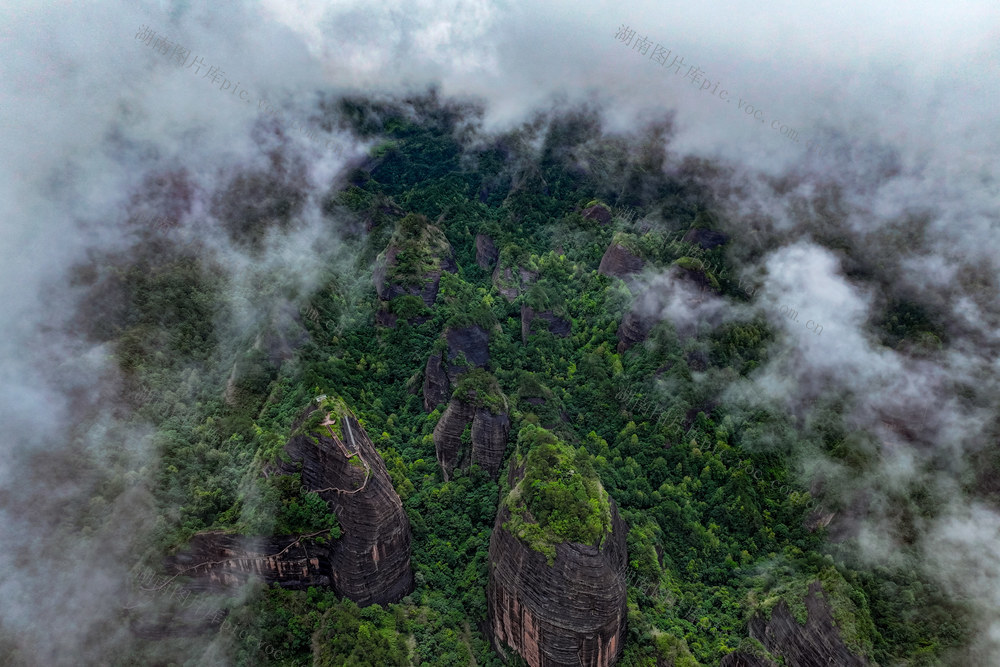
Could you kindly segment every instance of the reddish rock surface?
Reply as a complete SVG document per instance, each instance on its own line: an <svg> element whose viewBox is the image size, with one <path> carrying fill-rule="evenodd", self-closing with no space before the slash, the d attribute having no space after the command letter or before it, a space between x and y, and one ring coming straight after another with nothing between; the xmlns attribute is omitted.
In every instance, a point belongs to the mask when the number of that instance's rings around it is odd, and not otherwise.
<svg viewBox="0 0 1000 667"><path fill-rule="evenodd" d="M279 465L284 474L300 472L304 489L317 492L337 516L341 531L340 538L319 543L321 535L258 537L246 537L214 531L196 534L186 549L166 562L168 572L190 578L184 586L195 591L218 591L241 585L253 577L288 588L301 589L311 586L332 586L334 591L362 605L395 602L414 589L410 564L410 527L399 497L392 486L386 467L370 439L351 413L338 417L343 440L332 431L318 437L318 445L302 433L292 436L284 449L292 459ZM304 422L311 410L297 420L296 428Z"/></svg>
<svg viewBox="0 0 1000 667"><path fill-rule="evenodd" d="M494 414L487 409L453 398L435 428L433 434L437 458L446 480L456 467L468 468L472 463L476 463L496 479L500 469L510 430L510 420L506 413ZM468 424L471 424L471 447L464 447L461 441L461 436Z"/></svg>
<svg viewBox="0 0 1000 667"><path fill-rule="evenodd" d="M293 463L283 465L285 472L294 472L296 462L301 462L301 477L304 488L315 492L334 509L343 534L330 547L331 580L335 592L364 605L374 603L384 604L397 601L413 590L413 578L410 566L410 525L383 461L370 439L353 414L346 413L338 418L343 439L332 433L320 436L318 446L305 435L292 436L285 448ZM355 465L350 459L353 452L363 465Z"/></svg>
<svg viewBox="0 0 1000 667"><path fill-rule="evenodd" d="M170 573L193 578L186 586L189 590L219 592L242 585L252 578L262 578L270 583L277 583L286 588L304 589L310 586L330 586L328 546L317 546L312 539L295 536L265 537L254 537L229 534L219 531L206 531L193 536L187 548L167 560L167 568Z"/></svg>
<svg viewBox="0 0 1000 667"><path fill-rule="evenodd" d="M530 548L502 527L511 515L505 504L501 504L490 542L490 572L487 593L490 635L496 647L512 649L532 667L608 666L616 663L623 645L626 622L626 586L617 572L625 566L627 529L611 499L612 531L599 546L565 543L557 545L553 565L549 566L544 555Z"/></svg>

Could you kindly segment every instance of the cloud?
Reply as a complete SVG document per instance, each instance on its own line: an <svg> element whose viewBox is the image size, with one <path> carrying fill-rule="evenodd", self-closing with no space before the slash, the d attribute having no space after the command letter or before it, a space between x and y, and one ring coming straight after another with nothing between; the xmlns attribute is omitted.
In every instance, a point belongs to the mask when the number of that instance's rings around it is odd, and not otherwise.
<svg viewBox="0 0 1000 667"><path fill-rule="evenodd" d="M977 599L995 644L1000 624L990 532L999 515L990 503L973 504L958 481L975 472L972 457L995 440L992 420L998 396L998 173L1000 121L994 110L999 19L988 3L843 2L831 7L783 1L765 8L745 1L670 7L654 2L572 4L469 1L404 3L270 1L205 7L191 3L106 3L86 7L24 1L2 9L7 56L0 61L0 130L7 158L0 167L0 373L4 455L0 463L0 527L13 546L0 557L0 616L27 654L55 665L103 656L129 634L113 620L132 535L142 534L153 512L146 485L158 462L145 425L122 426L112 415L122 382L106 346L86 340L73 319L85 291L66 272L106 252L129 253L145 232L127 221L150 214L178 220L177 237L201 240L227 277L231 304L243 303L241 327L315 287L331 257L339 261L336 224L320 212L320 201L345 164L368 148L322 122L319 100L353 91L381 98L437 84L443 94L480 99L488 130L508 129L543 108L570 108L583 101L603 110L606 130L623 131L676 111L666 171L681 176L684 156L712 159L721 170L691 177L709 189L734 239L730 252L760 289L751 307L693 295L665 275L649 279L660 300L642 303L685 329L763 314L780 333L771 361L753 380L804 418L816 399L831 395L849 396L847 422L879 439L886 461L865 477L875 510L889 506L879 480L894 479L893 490L919 480L955 490L954 500L922 528L920 551L927 571ZM293 227L267 235L258 254L233 241L218 199L248 173L302 195ZM936 316L948 338L940 350L921 356L882 345L873 324L893 299L919 303ZM623 23L672 51L731 94L727 103L614 38ZM142 24L188 49L248 93L245 99L134 39ZM113 521L77 538L77 522L107 475L121 473L136 481L127 490L101 496ZM873 511L859 531L894 534L889 513ZM289 281L265 300L256 298L261 277L279 274ZM779 314L784 305L823 325L821 336ZM892 558L888 543L863 542L878 563ZM772 128L772 120L794 127L803 139L797 144ZM808 460L802 469L835 471L833 461ZM944 545L962 557L944 560L934 551ZM901 434L899 423L919 423L914 435ZM66 424L90 425L68 438ZM761 110L762 120L741 110L747 104Z"/></svg>

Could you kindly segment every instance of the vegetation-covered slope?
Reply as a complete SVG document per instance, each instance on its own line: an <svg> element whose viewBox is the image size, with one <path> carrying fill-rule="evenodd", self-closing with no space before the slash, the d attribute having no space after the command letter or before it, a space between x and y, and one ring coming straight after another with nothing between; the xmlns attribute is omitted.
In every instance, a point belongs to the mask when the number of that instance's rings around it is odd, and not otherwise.
<svg viewBox="0 0 1000 667"><path fill-rule="evenodd" d="M153 250L145 238L135 254L106 257L114 270L79 274L93 294L89 307L109 310L90 336L110 342L134 386L152 388L151 401L131 407L156 426L155 445L161 459L156 491L162 517L148 554L175 549L206 528L281 536L329 526L328 509L293 478L273 470L303 405L320 394L339 395L371 437L410 519L415 590L396 603L360 608L326 590L258 589L248 601L231 600L230 613L253 630L236 651L246 665L274 660L255 645L277 646L286 665L499 665L485 633L489 541L501 501L512 514L510 531L547 556L558 540L596 546L611 528L610 498L627 524L627 629L619 665L714 665L750 640L751 626L780 590L794 616L814 579L837 583L832 616L846 645L875 664L929 665L963 641L963 609L908 569L866 571L853 559L850 544L831 543L811 516L810 491L792 474L791 457L803 442L831 451L850 467L866 456L863 445L851 439L833 406L817 423L802 424L774 409L748 413L724 399L721 390L765 361L774 333L760 320L732 322L681 336L668 320L655 323L644 342L619 353L618 329L634 300L625 282L597 270L613 241L663 273L675 266L704 275L712 290L735 302L746 301L725 244L703 249L694 241L669 241L690 228L704 228L713 202L689 171L663 172L662 127L635 138L604 136L592 114L578 111L496 137L462 131L459 121L471 111L426 97L399 104L346 100L334 114L359 135L384 141L325 204L331 219L367 222L368 232L330 233L351 248L352 262L330 268L320 289L307 296L282 292L291 281L262 272L266 292L302 302L317 317L276 318L302 334L291 357L267 354L268 325L238 337L221 295L226 288L210 254ZM446 329L475 325L488 328L488 369L465 374L456 391L486 410L510 410L511 433L520 433L524 478L502 499L501 486L475 464L444 477L435 457L434 430L444 409L425 406L420 393L427 365ZM380 301L371 277L381 264L385 284L420 285L429 272L441 278L429 306L407 295L393 294L394 326L376 322ZM635 210L655 223L650 229L615 217L606 226L581 214L596 199ZM906 341L933 327L929 317L887 315L886 341ZM524 304L539 311L551 309L571 324L568 336L557 336L539 321L522 338ZM498 267L517 267L508 281L476 263L476 237L487 233L499 250ZM594 177L581 157L586 150L614 156L623 166L611 182ZM647 419L617 397L622 386L634 390L674 419Z"/></svg>

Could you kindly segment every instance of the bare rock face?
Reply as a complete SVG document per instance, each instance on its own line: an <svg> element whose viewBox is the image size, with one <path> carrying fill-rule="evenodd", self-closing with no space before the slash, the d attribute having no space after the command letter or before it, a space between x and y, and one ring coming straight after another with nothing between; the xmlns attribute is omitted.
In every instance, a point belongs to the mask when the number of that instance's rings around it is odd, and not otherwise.
<svg viewBox="0 0 1000 667"><path fill-rule="evenodd" d="M491 237L485 234L477 234L475 241L476 249L476 262L483 270L488 270L496 263L499 252Z"/></svg>
<svg viewBox="0 0 1000 667"><path fill-rule="evenodd" d="M490 544L490 572L487 592L489 632L494 645L505 659L510 650L521 656L530 667L566 667L584 665L603 667L615 664L623 646L627 610L625 582L616 572L626 564L626 526L619 516L613 500L609 499L611 517L610 530L595 544L563 542L554 545L555 555L550 566L547 556L533 549L504 527L512 518L506 501L501 503ZM524 467L513 460L508 479L514 486L524 474Z"/></svg>
<svg viewBox="0 0 1000 667"><path fill-rule="evenodd" d="M650 316L641 314L636 310L632 309L623 318L617 332L617 337L619 341L617 348L617 352L621 354L636 344L643 341L647 338L656 321Z"/></svg>
<svg viewBox="0 0 1000 667"><path fill-rule="evenodd" d="M600 274L625 279L631 275L642 271L645 265L645 261L620 244L612 243L603 256L598 270Z"/></svg>
<svg viewBox="0 0 1000 667"><path fill-rule="evenodd" d="M477 463L495 479L499 473L511 426L509 416L505 413L496 414L480 406L476 410L472 425L473 462Z"/></svg>
<svg viewBox="0 0 1000 667"><path fill-rule="evenodd" d="M725 233L703 228L693 228L687 232L683 238L684 242L698 245L702 248L707 250L725 244L730 239Z"/></svg>
<svg viewBox="0 0 1000 667"><path fill-rule="evenodd" d="M571 331L571 323L565 319L554 314L550 311L534 311L531 307L526 304L522 304L521 310L522 326L522 343L526 345L531 329L532 321L536 318L545 320L548 324L549 331L555 335L562 337L566 337L570 335Z"/></svg>
<svg viewBox="0 0 1000 667"><path fill-rule="evenodd" d="M750 621L750 634L774 654L783 656L788 664L804 667L821 667L832 664L848 667L866 667L870 664L866 659L855 655L846 647L833 620L830 608L822 596L822 588L819 582L812 582L805 600L808 615L805 627L799 625L784 602L779 603L772 612L769 622L758 616Z"/></svg>
<svg viewBox="0 0 1000 667"><path fill-rule="evenodd" d="M451 383L443 367L441 354L431 354L425 368L423 388L424 408L427 412L431 412L436 406L447 401L452 391Z"/></svg>
<svg viewBox="0 0 1000 667"><path fill-rule="evenodd" d="M581 214L586 219L596 220L600 225L606 225L610 223L612 219L612 213L605 205L598 204L583 210Z"/></svg>
<svg viewBox="0 0 1000 667"><path fill-rule="evenodd" d="M398 318L396 315L384 309L379 309L376 313L375 320L377 325L386 327L390 329L394 329Z"/></svg>
<svg viewBox="0 0 1000 667"><path fill-rule="evenodd" d="M623 644L626 615L626 591L615 568L622 567L626 557L625 526L614 508L615 530L610 539L600 547L570 543L558 545L554 565L549 567L543 554L532 550L502 528L510 512L504 507L498 515L490 545L491 572L487 591L491 632L496 642L512 648L532 667L567 667L581 665L607 666L615 664Z"/></svg>
<svg viewBox="0 0 1000 667"><path fill-rule="evenodd" d="M452 248L441 230L430 224L424 217L410 214L399 222L386 250L378 257L373 272L373 279L379 299L386 303L399 296L408 295L420 297L429 308L435 301L442 272L457 272L457 265L454 260ZM399 264L399 255L404 252L410 257L405 267Z"/></svg>
<svg viewBox="0 0 1000 667"><path fill-rule="evenodd" d="M502 267L498 262L492 276L492 281L498 292L504 296L509 302L513 302L520 294L524 293L529 285L538 277L537 273L528 270L522 267L517 267L517 277L515 277L514 270L509 266Z"/></svg>
<svg viewBox="0 0 1000 667"><path fill-rule="evenodd" d="M242 585L253 578L262 578L270 583L277 583L283 587L302 590L312 586L330 586L329 546L316 545L313 540L291 536L269 537L250 537L216 531L208 531L194 535L186 549L167 560L167 571L193 578L186 589L197 592L219 592Z"/></svg>
<svg viewBox="0 0 1000 667"><path fill-rule="evenodd" d="M489 361L489 332L477 325L455 329L447 329L444 334L447 345L446 352L431 354L425 368L423 391L425 411L431 412L435 406L448 401L461 375L470 368L485 368ZM464 356L465 364L459 363L462 358Z"/></svg>
<svg viewBox="0 0 1000 667"><path fill-rule="evenodd" d="M461 352L473 367L485 367L489 361L489 333L477 324L466 327L455 329L449 329L444 333L448 344L448 360L454 360Z"/></svg>
<svg viewBox="0 0 1000 667"><path fill-rule="evenodd" d="M397 601L413 590L413 578L410 566L410 527L400 499L393 487L384 462L355 416L341 404L323 403L322 410L330 410L331 424L291 437L285 447L293 462L282 465L286 473L294 472L300 462L302 484L308 491L314 491L335 510L342 533L330 549L330 559L332 586L337 593L364 605L375 603L384 604Z"/></svg>
<svg viewBox="0 0 1000 667"><path fill-rule="evenodd" d="M331 586L335 592L362 605L394 603L413 590L413 579L410 567L410 526L398 495L393 488L384 463L354 415L339 401L326 401L299 418L296 429L284 448L292 462L282 462L278 468L283 474L301 473L303 491L316 491L337 516L342 535L335 540L320 534L262 537L247 537L214 531L196 534L185 551L167 560L167 571L190 578L185 586L192 591L218 591L241 585L253 577L288 588L303 589L312 586ZM320 409L319 419L307 419ZM330 419L320 423L329 413Z"/></svg>
<svg viewBox="0 0 1000 667"><path fill-rule="evenodd" d="M467 468L474 462L489 473L490 477L497 479L506 447L511 424L507 412L495 414L488 409L457 398L453 398L435 428L433 434L437 458L444 474L445 481L449 479L449 473L457 467ZM461 436L468 426L471 430L471 448L463 447Z"/></svg>
<svg viewBox="0 0 1000 667"><path fill-rule="evenodd" d="M804 626L797 622L785 601L779 602L773 609L769 620L757 613L749 623L749 635L758 641L775 657L784 657L785 664L797 667L825 667L831 665L846 667L868 667L872 664L864 657L855 654L846 646L834 621L829 604L824 598L822 586L818 580L808 586L808 593L804 599L808 617ZM736 652L721 663L726 667L759 666L770 667L775 663L749 654Z"/></svg>

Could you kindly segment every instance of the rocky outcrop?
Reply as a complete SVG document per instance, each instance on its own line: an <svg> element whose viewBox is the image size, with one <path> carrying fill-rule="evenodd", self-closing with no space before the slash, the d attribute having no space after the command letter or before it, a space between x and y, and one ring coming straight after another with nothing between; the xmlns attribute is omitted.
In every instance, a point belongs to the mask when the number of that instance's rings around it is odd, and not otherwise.
<svg viewBox="0 0 1000 667"><path fill-rule="evenodd" d="M651 315L643 314L634 308L623 317L617 332L618 343L617 352L621 354L636 344L645 340L655 324L655 319Z"/></svg>
<svg viewBox="0 0 1000 667"><path fill-rule="evenodd" d="M391 279L391 270L401 249L394 247L390 247L374 270L373 279L379 299L385 302L391 301L395 297L406 295L416 296L422 299L427 306L432 306L436 298L442 271L453 273L457 272L457 266L449 254L440 258L440 269L432 270L423 275L419 282L409 282L395 281Z"/></svg>
<svg viewBox="0 0 1000 667"><path fill-rule="evenodd" d="M477 234L475 241L476 249L476 262L482 269L489 270L496 262L498 258L499 252L491 237L485 234Z"/></svg>
<svg viewBox="0 0 1000 667"><path fill-rule="evenodd" d="M726 243L730 238L724 233L704 228L693 228L686 233L682 240L687 243L695 244L699 245L702 249L708 250Z"/></svg>
<svg viewBox="0 0 1000 667"><path fill-rule="evenodd" d="M633 253L623 245L613 242L608 248L603 256L599 266L598 272L603 275L612 276L625 279L631 275L642 271L645 265L645 261Z"/></svg>
<svg viewBox="0 0 1000 667"><path fill-rule="evenodd" d="M315 492L334 509L342 532L341 537L333 542L330 551L331 583L336 592L363 605L374 603L384 604L397 601L414 589L410 564L410 527L400 499L393 487L384 462L355 416L340 401L322 403L321 411L331 410L329 424L292 436L284 448L293 461L282 464L283 473L300 472L303 488Z"/></svg>
<svg viewBox="0 0 1000 667"><path fill-rule="evenodd" d="M824 667L831 665L846 667L868 667L871 663L864 657L855 654L847 647L833 618L830 607L823 594L823 587L818 580L809 585L804 601L807 613L805 625L798 624L785 600L778 602L771 612L769 619L759 612L749 622L749 635L758 641L775 657L784 657L785 664L797 667ZM726 657L730 662L722 661L726 667L759 666L770 667L775 663L740 651Z"/></svg>
<svg viewBox="0 0 1000 667"><path fill-rule="evenodd" d="M605 205L597 204L584 209L581 213L582 217L586 219L596 220L600 225L606 225L610 223L612 219L612 213Z"/></svg>
<svg viewBox="0 0 1000 667"><path fill-rule="evenodd" d="M375 317L376 324L392 329L395 328L398 317L386 309L382 308L377 311Z"/></svg>
<svg viewBox="0 0 1000 667"><path fill-rule="evenodd" d="M450 396L452 389L451 383L442 363L442 354L431 354L425 367L423 388L424 410L430 412L438 405L447 401Z"/></svg>
<svg viewBox="0 0 1000 667"><path fill-rule="evenodd" d="M448 401L461 375L470 368L485 368L489 361L489 332L476 324L465 327L445 330L444 337L447 346L444 352L431 354L425 367L423 390L425 411L430 412L435 406ZM464 356L465 363L461 363Z"/></svg>
<svg viewBox="0 0 1000 667"><path fill-rule="evenodd" d="M377 258L373 272L373 280L379 298L384 304L399 296L408 295L420 297L429 308L435 301L442 272L458 272L452 249L443 232L421 216L410 214L400 221L385 251ZM405 253L406 263L400 264L400 256Z"/></svg>
<svg viewBox="0 0 1000 667"><path fill-rule="evenodd" d="M185 550L167 559L167 571L192 578L185 588L197 592L219 592L242 585L253 578L261 578L270 583L277 583L285 588L305 589L311 586L330 586L329 546L317 546L313 540L296 536L268 537L250 537L216 531L208 531L194 535Z"/></svg>
<svg viewBox="0 0 1000 667"><path fill-rule="evenodd" d="M495 414L486 408L455 398L450 403L433 431L437 459L442 469L446 481L456 467L467 468L474 463L480 465L492 478L497 479L506 447L510 428L510 420L506 412ZM462 435L467 427L471 428L471 447L463 446Z"/></svg>
<svg viewBox="0 0 1000 667"><path fill-rule="evenodd" d="M538 276L537 272L533 272L521 267L517 267L517 276L515 277L515 269L509 266L502 267L498 263L492 275L492 281L498 292L504 296L509 302L513 302L518 296L524 292L527 288Z"/></svg>
<svg viewBox="0 0 1000 667"><path fill-rule="evenodd" d="M489 632L494 645L504 657L510 650L518 654L532 667L566 667L582 665L602 667L615 664L623 646L626 617L626 585L617 573L626 563L626 528L612 500L610 504L610 529L594 544L563 542L555 544L551 565L546 555L533 549L510 531L511 511L506 501L501 503L490 543L490 572L487 592ZM524 466L513 460L508 479L514 487L524 473Z"/></svg>
<svg viewBox="0 0 1000 667"><path fill-rule="evenodd" d="M571 322L554 314L550 311L534 311L531 307L526 304L522 304L521 308L522 330L522 343L526 345L531 329L532 321L537 318L545 320L548 324L548 330L555 335L562 337L568 337L571 333Z"/></svg>
<svg viewBox="0 0 1000 667"><path fill-rule="evenodd" d="M414 589L410 561L410 527L400 499L393 487L384 463L361 425L341 401L327 399L301 416L284 450L291 460L279 463L278 473L301 475L302 492L316 492L336 514L342 535L333 541L326 530L300 535L264 537L246 537L214 531L196 534L185 551L167 560L168 572L186 577L190 590L213 591L234 588L255 577L287 588L302 589L312 586L331 586L336 593L363 605L395 602Z"/></svg>

